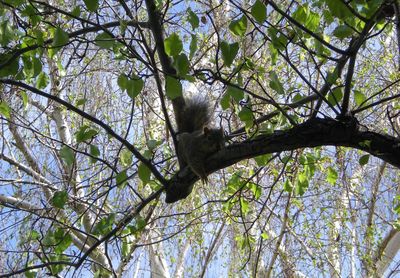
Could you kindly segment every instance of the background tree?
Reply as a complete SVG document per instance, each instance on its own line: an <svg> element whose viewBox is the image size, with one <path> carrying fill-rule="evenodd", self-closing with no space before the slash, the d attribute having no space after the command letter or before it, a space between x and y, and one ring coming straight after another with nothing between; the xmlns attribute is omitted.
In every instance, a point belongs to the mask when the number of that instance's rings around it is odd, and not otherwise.
<svg viewBox="0 0 400 278"><path fill-rule="evenodd" d="M63 276L130 277L143 274L154 277L219 277L232 276L287 277L394 276L398 270L397 253L400 247L399 218L400 119L399 114L399 5L397 1L335 0L305 1L144 1L102 0L66 1L0 0L0 111L1 119L0 186L1 220L0 277L22 274L28 277ZM199 179L187 168L179 170L175 153L176 131L175 121L186 98L198 96L207 100L214 111L214 125L223 127L228 138L227 147L207 160L207 171L212 174L208 185L192 185ZM172 204L164 203L163 191Z"/></svg>

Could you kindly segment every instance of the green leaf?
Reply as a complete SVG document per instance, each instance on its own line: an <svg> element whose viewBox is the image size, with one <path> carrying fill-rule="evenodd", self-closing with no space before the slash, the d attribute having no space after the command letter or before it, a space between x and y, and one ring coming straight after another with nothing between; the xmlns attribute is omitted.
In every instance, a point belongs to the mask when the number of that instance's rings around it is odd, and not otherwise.
<svg viewBox="0 0 400 278"><path fill-rule="evenodd" d="M10 108L6 102L1 101L0 104L0 114L7 118L8 119L9 119L11 115L10 112L11 114L11 110Z"/></svg>
<svg viewBox="0 0 400 278"><path fill-rule="evenodd" d="M99 6L99 0L83 0L85 4L87 9L92 12L98 11L97 10Z"/></svg>
<svg viewBox="0 0 400 278"><path fill-rule="evenodd" d="M152 151L163 142L157 140L151 139L147 141L146 144L149 150Z"/></svg>
<svg viewBox="0 0 400 278"><path fill-rule="evenodd" d="M61 228L57 228L54 232L50 230L46 235L44 239L43 240L44 246L54 248L54 250L57 254L61 254L70 246L72 242L72 238L67 230L65 230Z"/></svg>
<svg viewBox="0 0 400 278"><path fill-rule="evenodd" d="M334 106L339 104L343 97L342 87L337 87L330 93L329 94L327 99L330 104Z"/></svg>
<svg viewBox="0 0 400 278"><path fill-rule="evenodd" d="M313 32L317 31L318 28L320 24L320 19L321 21L320 15L317 13L315 13L311 11L310 12L307 19L305 26L310 30Z"/></svg>
<svg viewBox="0 0 400 278"><path fill-rule="evenodd" d="M229 94L227 93L225 93L221 99L220 103L223 110L225 110L229 108L230 106L230 100L231 98Z"/></svg>
<svg viewBox="0 0 400 278"><path fill-rule="evenodd" d="M59 48L67 44L69 40L69 35L64 30L59 27L57 27L55 32L52 46L56 48Z"/></svg>
<svg viewBox="0 0 400 278"><path fill-rule="evenodd" d="M75 160L75 156L73 150L71 149L67 146L63 146L60 150L60 156L68 166L72 166Z"/></svg>
<svg viewBox="0 0 400 278"><path fill-rule="evenodd" d="M283 185L284 192L285 191L290 193L291 191L292 193L293 187L293 186L290 180L288 179L286 179Z"/></svg>
<svg viewBox="0 0 400 278"><path fill-rule="evenodd" d="M275 49L282 50L282 51L285 50L287 42L287 37L279 32L275 27L272 27L268 28L268 34L270 37L272 44L273 45Z"/></svg>
<svg viewBox="0 0 400 278"><path fill-rule="evenodd" d="M252 7L251 9L251 13L254 18L258 23L262 24L266 19L266 7L260 0L256 0L256 1Z"/></svg>
<svg viewBox="0 0 400 278"><path fill-rule="evenodd" d="M315 32L316 31L318 27L320 22L320 18L319 14L312 12L307 4L303 5L299 5L295 12L292 15L294 19L303 25L308 29L313 32Z"/></svg>
<svg viewBox="0 0 400 278"><path fill-rule="evenodd" d="M5 0L4 2L7 4L11 5L16 8L17 7L18 7L25 3L26 0Z"/></svg>
<svg viewBox="0 0 400 278"><path fill-rule="evenodd" d="M253 121L254 118L253 113L251 109L245 106L244 106L238 114L240 120L244 122Z"/></svg>
<svg viewBox="0 0 400 278"><path fill-rule="evenodd" d="M335 70L327 73L327 81L331 84L335 84L335 83L339 76L337 69L335 67Z"/></svg>
<svg viewBox="0 0 400 278"><path fill-rule="evenodd" d="M95 40L95 44L101 48L105 49L109 49L112 48L115 42L114 39L109 33L104 32L96 36Z"/></svg>
<svg viewBox="0 0 400 278"><path fill-rule="evenodd" d="M95 156L93 157L98 157L100 156L100 152L99 148L95 145L90 144L90 148L89 151L90 155ZM96 159L92 158L90 158L91 163L95 163L96 161Z"/></svg>
<svg viewBox="0 0 400 278"><path fill-rule="evenodd" d="M325 0L325 2L330 10L332 15L339 18L343 20L349 17L353 17L354 16L347 7L345 3L343 1L333 0Z"/></svg>
<svg viewBox="0 0 400 278"><path fill-rule="evenodd" d="M370 155L368 154L361 156L359 160L359 164L362 166L366 165L369 161L369 159Z"/></svg>
<svg viewBox="0 0 400 278"><path fill-rule="evenodd" d="M126 185L128 178L127 174L126 169L122 171L116 175L116 182L118 187L124 187Z"/></svg>
<svg viewBox="0 0 400 278"><path fill-rule="evenodd" d="M7 65L0 69L0 77L5 77L11 75L15 76L16 75L18 74L19 70L19 57L15 58ZM0 54L0 63L2 64L6 62L11 58L12 58L11 55L8 55Z"/></svg>
<svg viewBox="0 0 400 278"><path fill-rule="evenodd" d="M24 273L25 277L28 278L36 278L37 276L38 269L31 269L33 270L25 271ZM33 265L30 264L27 265L28 267Z"/></svg>
<svg viewBox="0 0 400 278"><path fill-rule="evenodd" d="M269 239L268 233L267 235L264 231L262 234L261 232L261 237L265 240Z"/></svg>
<svg viewBox="0 0 400 278"><path fill-rule="evenodd" d="M68 195L66 191L58 191L56 192L55 192L51 200L50 201L53 206L60 209L63 209L65 205L68 200Z"/></svg>
<svg viewBox="0 0 400 278"><path fill-rule="evenodd" d="M292 15L293 19L295 19L295 20L303 25L305 25L308 15L309 11L308 6L303 5L299 5L296 10Z"/></svg>
<svg viewBox="0 0 400 278"><path fill-rule="evenodd" d="M368 148L370 149L371 147L371 140L366 140L359 142L359 144L361 147Z"/></svg>
<svg viewBox="0 0 400 278"><path fill-rule="evenodd" d="M336 181L337 181L338 175L337 171L331 167L328 167L327 177L326 179L329 184L334 185L335 185Z"/></svg>
<svg viewBox="0 0 400 278"><path fill-rule="evenodd" d="M127 167L131 165L132 163L132 152L126 149L123 149L120 153L119 157L121 165L124 167Z"/></svg>
<svg viewBox="0 0 400 278"><path fill-rule="evenodd" d="M27 4L29 5L25 5L21 12L22 15L26 17L29 17L30 25L32 27L34 27L38 25L38 24L42 19L42 18L38 13L37 7L36 7L31 4Z"/></svg>
<svg viewBox="0 0 400 278"><path fill-rule="evenodd" d="M87 99L85 98L81 98L76 101L76 106L80 106L84 105L87 101Z"/></svg>
<svg viewBox="0 0 400 278"><path fill-rule="evenodd" d="M255 162L256 160L257 165L261 167L261 166L265 166L269 161L271 158L271 154L264 154L266 155L261 155L254 158Z"/></svg>
<svg viewBox="0 0 400 278"><path fill-rule="evenodd" d="M199 19L197 15L189 8L187 10L188 16L187 14L187 19L191 25L193 30L195 30L199 25Z"/></svg>
<svg viewBox="0 0 400 278"><path fill-rule="evenodd" d="M309 185L309 183L307 175L305 172L302 172L298 174L296 187L295 188L295 194L301 196L305 193Z"/></svg>
<svg viewBox="0 0 400 278"><path fill-rule="evenodd" d="M257 200L261 197L262 189L262 187L257 184L253 183L251 183L251 185L250 189L253 193L254 194L254 198Z"/></svg>
<svg viewBox="0 0 400 278"><path fill-rule="evenodd" d="M181 82L177 79L171 76L167 76L166 79L166 94L168 98L172 100L178 97L182 96L182 86Z"/></svg>
<svg viewBox="0 0 400 278"><path fill-rule="evenodd" d="M186 75L189 71L189 61L186 55L182 53L183 54L178 55L175 60L174 63L176 70L177 68L178 75L182 77Z"/></svg>
<svg viewBox="0 0 400 278"><path fill-rule="evenodd" d="M278 93L281 94L285 94L283 86L279 80L278 76L277 75L274 71L271 71L269 75L270 77L270 79L269 86Z"/></svg>
<svg viewBox="0 0 400 278"><path fill-rule="evenodd" d="M246 16L243 15L240 19L232 21L229 25L229 28L232 33L237 36L242 37L246 33L247 27L247 20Z"/></svg>
<svg viewBox="0 0 400 278"><path fill-rule="evenodd" d="M340 39L343 39L351 36L354 32L354 30L348 26L346 25L341 25L337 27L336 27L333 32L333 35Z"/></svg>
<svg viewBox="0 0 400 278"><path fill-rule="evenodd" d="M116 214L112 213L106 217L102 218L94 227L92 231L94 235L104 235L108 233L112 230L115 219L115 215Z"/></svg>
<svg viewBox="0 0 400 278"><path fill-rule="evenodd" d="M144 185L148 183L150 181L151 173L150 169L144 164L142 163L140 163L138 167L138 173L139 177L142 181Z"/></svg>
<svg viewBox="0 0 400 278"><path fill-rule="evenodd" d="M34 78L39 75L42 71L42 65L41 60L36 57L32 57L33 69L33 73L32 77Z"/></svg>
<svg viewBox="0 0 400 278"><path fill-rule="evenodd" d="M190 43L189 50L190 48L190 52L189 57L192 58L197 50L198 41L197 36L192 34L191 37L192 38Z"/></svg>
<svg viewBox="0 0 400 278"><path fill-rule="evenodd" d="M71 16L72 15L75 17L79 17L81 13L81 11L80 6L76 6L71 12Z"/></svg>
<svg viewBox="0 0 400 278"><path fill-rule="evenodd" d="M49 82L49 79L48 75L43 72L41 72L38 76L36 82L36 86L38 89L42 89L46 88Z"/></svg>
<svg viewBox="0 0 400 278"><path fill-rule="evenodd" d="M222 57L224 62L226 66L230 67L237 54L239 49L239 45L236 41L236 43L228 44L228 43L224 41L222 42L221 43L221 47Z"/></svg>
<svg viewBox="0 0 400 278"><path fill-rule="evenodd" d="M144 81L141 79L137 77L133 77L135 78L128 80L127 85L127 93L133 100L142 90L144 85Z"/></svg>
<svg viewBox="0 0 400 278"><path fill-rule="evenodd" d="M84 125L76 132L75 131L75 135L77 143L92 140L92 138L98 134L98 131L95 129L88 127L90 126Z"/></svg>
<svg viewBox="0 0 400 278"><path fill-rule="evenodd" d="M16 34L8 23L10 22L7 20L6 20L0 23L0 45L4 47L8 45L13 39L14 41L15 34Z"/></svg>
<svg viewBox="0 0 400 278"><path fill-rule="evenodd" d="M242 198L240 198L240 204L241 212L243 215L247 215L247 214L249 210L249 203L246 199Z"/></svg>
<svg viewBox="0 0 400 278"><path fill-rule="evenodd" d="M36 38L36 42L39 46L43 46L44 44L44 31L43 33L40 29L36 29L34 30L33 31L33 32Z"/></svg>
<svg viewBox="0 0 400 278"><path fill-rule="evenodd" d="M357 90L354 90L354 97L356 105L360 107L365 105L366 104L365 99L366 101L366 96L364 94Z"/></svg>
<svg viewBox="0 0 400 278"><path fill-rule="evenodd" d="M117 80L117 82L118 86L122 89L120 90L126 90L128 87L128 83L129 79L128 78L125 74L120 74Z"/></svg>
<svg viewBox="0 0 400 278"><path fill-rule="evenodd" d="M238 103L242 100L243 100L244 96L244 91L239 88L232 86L228 86L226 91L226 95L227 94L231 97Z"/></svg>
<svg viewBox="0 0 400 278"><path fill-rule="evenodd" d="M169 37L165 39L164 44L165 50L168 56L174 57L178 56L183 49L183 44L180 38L176 33L172 33Z"/></svg>
<svg viewBox="0 0 400 278"><path fill-rule="evenodd" d="M26 92L24 91L19 91L20 96L21 95L23 103L24 110L26 110L28 106L28 96Z"/></svg>
<svg viewBox="0 0 400 278"><path fill-rule="evenodd" d="M135 227L137 232L139 232L143 230L147 224L146 220L143 217L139 216L135 219Z"/></svg>
<svg viewBox="0 0 400 278"><path fill-rule="evenodd" d="M125 33L128 26L128 21L126 20L120 20L120 33L123 34Z"/></svg>

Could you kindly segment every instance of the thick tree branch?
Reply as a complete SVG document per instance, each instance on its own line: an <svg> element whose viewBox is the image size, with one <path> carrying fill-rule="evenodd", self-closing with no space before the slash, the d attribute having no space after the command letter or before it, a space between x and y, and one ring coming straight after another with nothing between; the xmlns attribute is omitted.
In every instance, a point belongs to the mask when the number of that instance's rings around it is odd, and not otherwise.
<svg viewBox="0 0 400 278"><path fill-rule="evenodd" d="M400 140L391 136L369 131L359 125L356 119L352 118L347 121L340 121L328 118L327 119L315 118L288 130L282 131L277 131L273 134L259 137L249 141L231 145L212 156L206 161L206 171L210 173L234 164L242 160L252 158L260 155L293 150L303 148L309 148L323 146L340 146L349 147L365 151L372 155L380 158L398 168L400 168ZM166 192L166 202L171 203L187 197L191 193L194 183L199 179L186 167L172 178Z"/></svg>

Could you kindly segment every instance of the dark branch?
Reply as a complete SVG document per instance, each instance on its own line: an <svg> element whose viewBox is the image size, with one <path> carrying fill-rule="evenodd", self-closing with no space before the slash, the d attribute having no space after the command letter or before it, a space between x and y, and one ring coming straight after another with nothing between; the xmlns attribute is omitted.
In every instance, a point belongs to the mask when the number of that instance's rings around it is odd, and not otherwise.
<svg viewBox="0 0 400 278"><path fill-rule="evenodd" d="M206 161L206 171L210 173L234 164L242 160L252 158L260 155L293 150L304 148L310 148L322 146L340 146L349 147L365 151L387 162L400 169L400 140L394 137L373 132L365 129L359 125L356 119L352 118L348 121L340 121L333 119L325 119L315 118L288 130L282 131L278 131L271 135L257 137L256 139L241 143L231 145L212 156ZM194 184L199 179L187 168L177 174L171 179L166 191L166 202L171 203L185 198L190 194Z"/></svg>

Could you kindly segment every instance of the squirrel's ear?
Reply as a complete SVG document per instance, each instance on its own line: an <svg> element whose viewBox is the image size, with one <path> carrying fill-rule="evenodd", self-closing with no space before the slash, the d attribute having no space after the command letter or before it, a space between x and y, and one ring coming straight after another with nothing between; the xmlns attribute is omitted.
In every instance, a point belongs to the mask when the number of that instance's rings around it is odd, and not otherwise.
<svg viewBox="0 0 400 278"><path fill-rule="evenodd" d="M210 130L206 125L203 130L204 135L205 134L207 134L211 131Z"/></svg>

